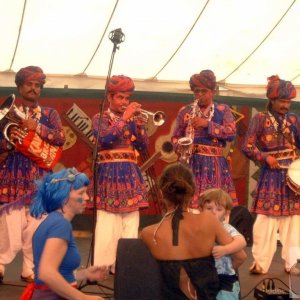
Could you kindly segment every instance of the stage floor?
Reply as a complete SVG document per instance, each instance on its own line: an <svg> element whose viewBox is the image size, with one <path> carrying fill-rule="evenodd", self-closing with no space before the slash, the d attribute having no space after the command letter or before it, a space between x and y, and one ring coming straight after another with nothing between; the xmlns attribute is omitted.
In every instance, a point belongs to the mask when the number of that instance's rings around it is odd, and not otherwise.
<svg viewBox="0 0 300 300"><path fill-rule="evenodd" d="M248 256L247 260L241 267L239 271L242 299L256 299L254 296L254 288L261 285L260 284L265 278L271 278L274 280L276 287L280 287L286 290L289 290L289 275L284 272L284 263L280 256L281 246L278 246L277 251L274 257L269 273L265 275L251 275L248 270L252 262L251 249L249 246L246 249ZM19 300L22 292L26 284L20 280L21 264L21 256L19 253L15 260L9 265L7 267L3 283L0 286L0 300ZM113 294L114 277L111 274L108 279L103 284L103 286L87 286L82 290L89 293L95 293L107 299L114 299ZM76 238L82 258L82 265L86 263L89 256L91 242L90 238ZM298 276L298 289L298 293L300 288L300 276ZM130 300L140 300L138 299L127 299Z"/></svg>

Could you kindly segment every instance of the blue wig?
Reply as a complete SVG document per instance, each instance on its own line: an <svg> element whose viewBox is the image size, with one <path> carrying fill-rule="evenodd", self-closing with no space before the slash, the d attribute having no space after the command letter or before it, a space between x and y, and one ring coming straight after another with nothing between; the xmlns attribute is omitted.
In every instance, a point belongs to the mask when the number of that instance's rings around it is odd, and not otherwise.
<svg viewBox="0 0 300 300"><path fill-rule="evenodd" d="M40 218L43 214L52 212L63 207L66 201L68 200L71 190L77 190L81 188L89 185L89 180L86 174L78 172L75 168L68 168L55 173L48 174L41 180L36 181L36 185L37 189L30 210L32 216L36 218Z"/></svg>

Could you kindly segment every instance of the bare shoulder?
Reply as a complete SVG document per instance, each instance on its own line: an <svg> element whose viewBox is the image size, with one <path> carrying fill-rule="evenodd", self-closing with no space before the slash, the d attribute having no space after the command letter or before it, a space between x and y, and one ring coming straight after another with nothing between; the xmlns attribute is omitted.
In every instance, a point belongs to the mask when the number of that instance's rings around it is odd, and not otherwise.
<svg viewBox="0 0 300 300"><path fill-rule="evenodd" d="M207 231L214 231L219 222L216 217L211 214L211 212L200 212L202 213L192 216L191 218L195 228L204 229Z"/></svg>
<svg viewBox="0 0 300 300"><path fill-rule="evenodd" d="M144 227L141 231L141 238L144 240L148 240L149 237L152 236L155 229L154 229L156 225L157 224L155 224L148 226Z"/></svg>
<svg viewBox="0 0 300 300"><path fill-rule="evenodd" d="M217 221L216 217L213 216L211 212L202 212L198 214L193 215L199 220L201 220L205 222L211 222L213 223Z"/></svg>

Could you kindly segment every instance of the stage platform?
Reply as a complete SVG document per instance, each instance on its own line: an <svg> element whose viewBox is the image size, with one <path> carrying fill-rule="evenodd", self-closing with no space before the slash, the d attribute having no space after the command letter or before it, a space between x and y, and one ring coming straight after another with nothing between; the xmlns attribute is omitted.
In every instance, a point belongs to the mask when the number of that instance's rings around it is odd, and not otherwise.
<svg viewBox="0 0 300 300"><path fill-rule="evenodd" d="M261 282L265 279L272 278L276 286L288 290L289 288L289 275L284 272L284 263L280 256L281 248L279 244L271 267L269 273L265 275L251 275L248 270L252 262L251 250L250 246L246 248L248 258L239 271L242 299L258 299L254 297L254 290L256 286L261 286ZM21 264L21 256L19 253L15 260L9 265L7 267L3 283L0 286L0 300L19 300L22 292L26 284L20 280ZM99 295L106 299L114 299L113 291L114 281L114 276L110 275L108 279L103 282L101 286L90 285L82 289L88 293L94 293ZM85 265L89 256L91 241L90 237L83 237L82 236L76 238L82 258L82 264ZM300 276L298 276L298 288L298 292L300 288ZM140 300L138 299L125 299L128 300Z"/></svg>

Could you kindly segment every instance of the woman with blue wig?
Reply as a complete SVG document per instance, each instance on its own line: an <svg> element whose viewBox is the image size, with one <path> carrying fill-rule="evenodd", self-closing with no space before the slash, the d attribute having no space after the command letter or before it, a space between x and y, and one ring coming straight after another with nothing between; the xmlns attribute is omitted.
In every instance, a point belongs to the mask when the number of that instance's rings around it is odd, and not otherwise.
<svg viewBox="0 0 300 300"><path fill-rule="evenodd" d="M87 188L89 184L89 178L83 173L78 172L75 168L69 168L48 175L42 180L36 182L37 190L31 208L31 214L36 218L41 218L44 214L48 214L47 218L40 224L33 237L33 251L35 270L35 278L34 282L28 285L21 298L22 300L29 299L35 300L40 299L49 300L76 299L104 299L98 296L86 295L76 288L76 280L86 280L96 281L106 279L107 273L107 267L92 266L85 269L76 270L80 265L80 255L73 236L71 221L75 215L80 214L84 211L88 199Z"/></svg>

